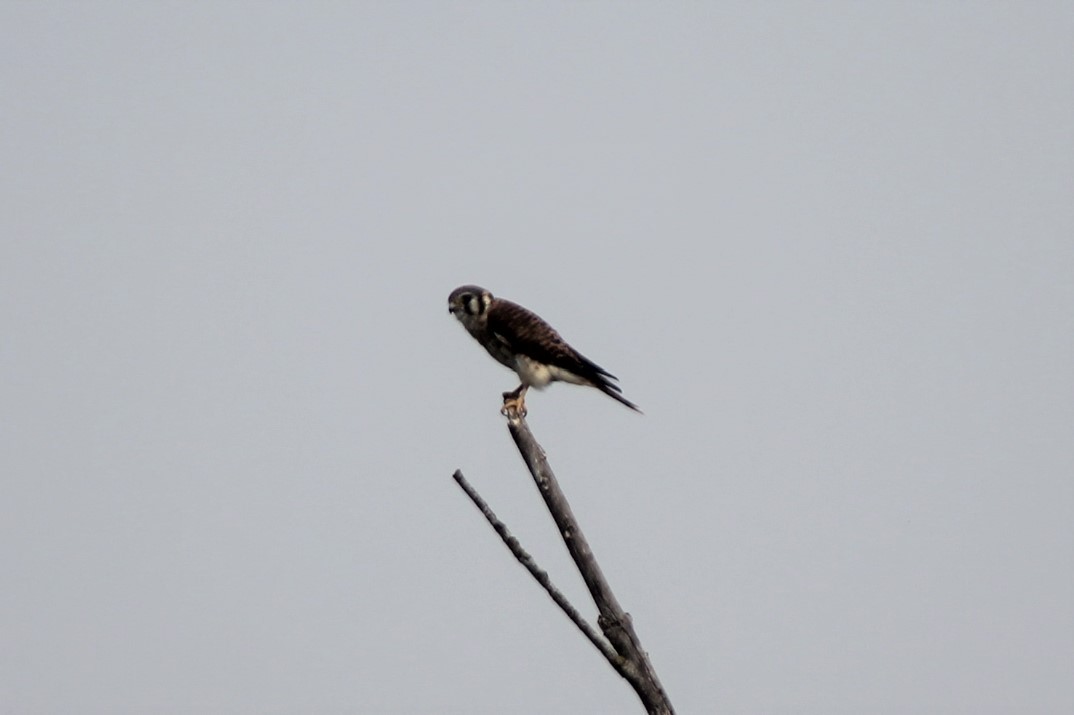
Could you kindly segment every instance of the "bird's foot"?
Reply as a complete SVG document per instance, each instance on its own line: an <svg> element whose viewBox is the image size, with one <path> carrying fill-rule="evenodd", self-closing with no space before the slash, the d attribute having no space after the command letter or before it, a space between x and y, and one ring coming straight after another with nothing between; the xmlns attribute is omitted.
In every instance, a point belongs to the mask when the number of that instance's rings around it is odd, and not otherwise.
<svg viewBox="0 0 1074 715"><path fill-rule="evenodd" d="M503 405L501 409L501 414L507 417L525 417L527 414L524 401L527 386L523 385L513 391L503 393Z"/></svg>

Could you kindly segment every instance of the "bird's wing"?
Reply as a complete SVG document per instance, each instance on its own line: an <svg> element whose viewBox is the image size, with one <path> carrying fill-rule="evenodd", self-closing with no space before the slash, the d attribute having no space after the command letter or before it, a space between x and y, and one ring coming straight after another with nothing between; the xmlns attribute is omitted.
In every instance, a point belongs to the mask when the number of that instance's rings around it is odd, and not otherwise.
<svg viewBox="0 0 1074 715"><path fill-rule="evenodd" d="M618 387L607 382L616 378L571 347L551 326L538 316L525 308L509 301L498 299L487 314L487 327L492 334L516 352L548 365L559 367L592 382L596 386L607 384L618 392Z"/></svg>
<svg viewBox="0 0 1074 715"><path fill-rule="evenodd" d="M486 326L491 337L512 353L524 355L541 363L564 369L584 380L634 411L642 412L637 406L622 396L620 387L614 382L617 378L587 358L569 345L548 323L532 312L509 301L497 299L486 315Z"/></svg>

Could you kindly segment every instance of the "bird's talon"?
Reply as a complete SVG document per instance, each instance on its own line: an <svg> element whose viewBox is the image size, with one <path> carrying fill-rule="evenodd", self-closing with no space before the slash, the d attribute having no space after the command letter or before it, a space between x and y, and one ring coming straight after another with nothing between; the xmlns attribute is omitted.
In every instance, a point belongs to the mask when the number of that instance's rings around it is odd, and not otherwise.
<svg viewBox="0 0 1074 715"><path fill-rule="evenodd" d="M511 393L506 393L503 405L501 408L501 414L506 417L515 417L513 416L524 417L528 414L523 402L519 400L517 396L511 396Z"/></svg>
<svg viewBox="0 0 1074 715"><path fill-rule="evenodd" d="M527 414L524 401L526 392L528 388L525 384L515 390L502 393L503 399L503 406L500 413L509 418L514 416L525 417Z"/></svg>

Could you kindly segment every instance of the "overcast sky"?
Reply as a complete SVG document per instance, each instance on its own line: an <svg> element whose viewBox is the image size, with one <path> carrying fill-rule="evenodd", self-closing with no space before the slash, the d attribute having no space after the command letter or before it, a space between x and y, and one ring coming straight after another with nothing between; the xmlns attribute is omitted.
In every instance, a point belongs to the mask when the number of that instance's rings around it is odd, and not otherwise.
<svg viewBox="0 0 1074 715"><path fill-rule="evenodd" d="M528 396L529 420L679 713L1069 713L1074 711L1074 8L1070 2L867 2L552 3L4 2L0 18L0 712L16 714L641 713L638 699L512 558L449 476L459 467L574 602L595 621L595 612L504 428L499 394L518 385L446 312L448 292L473 282L536 310L586 355L617 375L640 416L593 390L562 384Z"/></svg>

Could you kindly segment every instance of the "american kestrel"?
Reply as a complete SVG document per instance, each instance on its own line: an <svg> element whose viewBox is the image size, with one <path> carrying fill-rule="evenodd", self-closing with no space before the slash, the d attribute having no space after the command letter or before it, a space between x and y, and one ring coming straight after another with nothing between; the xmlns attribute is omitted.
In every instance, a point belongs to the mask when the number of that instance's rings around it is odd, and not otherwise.
<svg viewBox="0 0 1074 715"><path fill-rule="evenodd" d="M528 387L542 389L551 382L560 381L594 387L635 411L641 410L621 395L621 388L613 382L617 378L585 357L567 343L548 323L532 312L512 302L494 297L489 291L475 285L466 285L455 289L448 298L448 309L477 341L498 361L518 373L521 384L515 391L503 393L505 415L516 409L521 416L526 414L524 400Z"/></svg>

